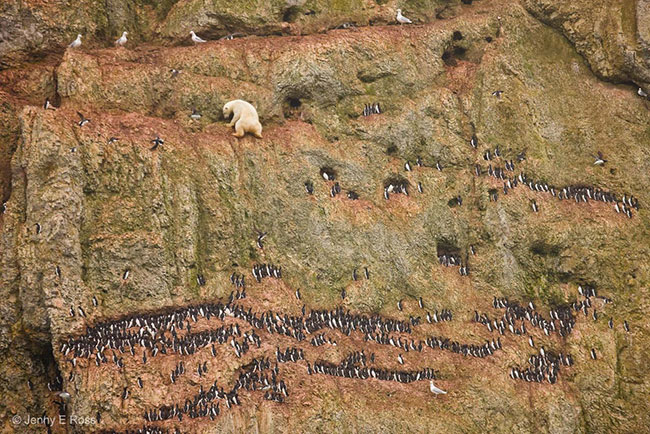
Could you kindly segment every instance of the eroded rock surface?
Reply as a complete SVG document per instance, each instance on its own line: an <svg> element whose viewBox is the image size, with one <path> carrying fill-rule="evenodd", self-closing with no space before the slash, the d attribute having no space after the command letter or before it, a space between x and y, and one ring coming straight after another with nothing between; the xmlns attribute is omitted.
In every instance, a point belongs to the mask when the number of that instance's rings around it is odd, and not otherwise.
<svg viewBox="0 0 650 434"><path fill-rule="evenodd" d="M97 39L88 49L62 51L61 57L8 69L0 74L3 103L0 115L1 185L7 210L1 215L2 317L0 331L3 430L42 433L43 426L12 426L12 415L56 414L58 397L46 387L60 372L63 388L71 394L66 414L102 418L99 424L54 426L55 432L123 431L149 425L196 432L338 432L350 430L378 432L643 432L648 423L648 257L650 185L648 101L638 96L636 86L602 81L648 83L642 2L624 2L620 18L602 19L609 7L532 1L521 4L495 1L408 3L400 7L423 25L389 26L397 3L253 2L242 10L193 2L162 3L146 8L134 2L127 13L109 1L111 23L82 19ZM143 349L115 351L125 364L104 363L61 353L61 345L99 323L137 314L158 314L187 306L228 301L233 271L247 277L245 308L303 317L313 310L342 308L356 314L403 320L419 316L422 323L401 338L420 340L433 335L475 345L501 337L502 349L483 359L435 349L407 352L366 340L363 333L325 330L338 344L322 346L256 329L263 343L238 359L227 342L213 358L209 345L189 357L170 352L142 362ZM282 404L262 399L263 392L240 391L241 405L228 409L222 399L219 416L149 423L142 414L164 404L179 403L217 382L230 390L242 366L255 357L275 357L276 348L303 348L305 360L279 365L290 394ZM494 296L534 306L548 319L550 310L579 299L578 286L592 287L611 304L593 296L587 316L577 310L573 332L564 337L529 326L526 335L492 332L474 321L474 310L498 319L503 312L493 306ZM325 360L338 365L350 352L364 350L381 369L413 371L431 367L446 395L433 398L426 380L405 384L308 374L306 365ZM504 182L486 174L489 166L503 168L506 160L516 164L508 178L521 174L551 187L592 186L640 201L631 218L615 211L613 202L563 200L521 185L503 194ZM574 365L562 368L556 384L511 380L511 367L524 367L540 348L573 356ZM264 139L234 139L220 112L224 103L239 97L255 104L264 127ZM102 48L101 35L125 26L119 20L136 20L134 41L150 42L126 49ZM259 36L174 47L190 27L211 37L242 30ZM30 18L37 28L66 35L40 47L45 51L68 40L74 23ZM282 266L282 279L255 281L250 269L258 262ZM193 332L238 322L245 332L255 328L238 319L190 320ZM456 266L443 267L438 256L458 253L470 271L463 277ZM453 320L428 324L426 311L453 311ZM11 45L11 66L34 51ZM183 359L188 371L172 384L168 374ZM383 191L396 181L408 185L409 196ZM381 114L362 116L364 105L380 103ZM357 21L359 28L328 30L346 21ZM56 102L57 111L41 108L45 96ZM486 162L484 155L498 146L501 156ZM195 374L197 363L208 363L208 375ZM333 170L336 181L323 180L322 168ZM150 142L158 135L166 142L154 151ZM607 163L594 166L594 155L601 151ZM77 110L91 121L79 128ZM194 107L203 114L199 121L189 119ZM267 233L261 249L255 244L261 231ZM314 186L313 196L304 191L306 181ZM631 4L636 28L629 30ZM335 181L342 193L331 197ZM15 25L12 35L30 28ZM599 22L600 35L588 33ZM66 5L51 8L64 15Z"/></svg>

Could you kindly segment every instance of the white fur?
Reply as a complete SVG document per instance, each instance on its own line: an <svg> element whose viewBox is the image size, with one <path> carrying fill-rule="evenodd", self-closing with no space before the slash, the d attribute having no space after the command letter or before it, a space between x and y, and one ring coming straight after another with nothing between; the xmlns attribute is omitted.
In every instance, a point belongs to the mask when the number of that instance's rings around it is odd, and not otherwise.
<svg viewBox="0 0 650 434"><path fill-rule="evenodd" d="M258 138L262 138L262 126L259 120L258 114L254 106L247 102L242 100L234 100L226 103L223 108L223 112L224 118L228 119L232 113L232 119L228 124L229 127L234 126L235 132L233 136L241 138L247 133L251 133Z"/></svg>

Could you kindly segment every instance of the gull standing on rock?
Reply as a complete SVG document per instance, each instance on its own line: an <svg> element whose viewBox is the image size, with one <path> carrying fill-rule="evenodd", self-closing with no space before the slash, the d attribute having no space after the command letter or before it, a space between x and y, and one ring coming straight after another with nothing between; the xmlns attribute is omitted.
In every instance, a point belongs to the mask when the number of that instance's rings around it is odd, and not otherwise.
<svg viewBox="0 0 650 434"><path fill-rule="evenodd" d="M207 41L197 36L194 31L190 31L192 41L196 44L199 43L203 43L207 42Z"/></svg>
<svg viewBox="0 0 650 434"><path fill-rule="evenodd" d="M121 37L115 41L115 46L124 46L127 42L127 37L125 36L129 33L126 31L124 31Z"/></svg>
<svg viewBox="0 0 650 434"><path fill-rule="evenodd" d="M401 24L412 24L412 21L406 17L402 15L401 9L397 9L397 11L396 20Z"/></svg>
<svg viewBox="0 0 650 434"><path fill-rule="evenodd" d="M67 46L70 48L77 48L82 45L81 39L82 35L80 34L78 34L76 39L71 43Z"/></svg>
<svg viewBox="0 0 650 434"><path fill-rule="evenodd" d="M435 386L433 380L430 380L430 391L435 394L447 394L447 392L442 390Z"/></svg>

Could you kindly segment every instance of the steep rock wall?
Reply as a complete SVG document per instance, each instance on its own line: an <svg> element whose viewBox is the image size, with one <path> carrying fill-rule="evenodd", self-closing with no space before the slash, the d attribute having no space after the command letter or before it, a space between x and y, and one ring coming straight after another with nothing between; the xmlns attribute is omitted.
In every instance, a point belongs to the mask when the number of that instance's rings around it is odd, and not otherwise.
<svg viewBox="0 0 650 434"><path fill-rule="evenodd" d="M55 396L44 385L60 370L70 397L67 414L102 416L102 423L89 427L57 426L62 433L141 427L143 410L194 394L202 380L191 376L174 387L166 378L176 361L171 355L145 366L127 357L124 370L85 361L75 370L59 349L62 341L101 320L228 297L233 270L250 276L251 263L270 262L283 266L283 281L250 285L247 292L255 307L299 314L301 305L292 294L298 287L308 308L343 308L398 318L421 314L416 301L421 296L432 309L450 308L456 318L426 330L465 342L480 342L497 336L471 321L473 309L491 313L493 296L536 302L543 310L576 299L577 285L591 285L612 299L598 322L579 314L576 330L567 338L534 336L548 348L572 353L576 360L555 385L519 383L508 378L509 367L524 364L533 351L524 338L503 337L504 351L482 360L441 352L405 355L408 367L431 366L440 372L438 383L451 393L433 400L426 384L380 384L306 375L303 366L286 368L291 395L284 406L263 401L256 395L246 396L243 407L224 411L216 422L191 420L180 426L189 432L302 431L442 432L492 431L537 432L640 432L648 423L648 263L648 158L648 105L631 86L604 84L567 40L516 5L478 2L459 17L417 27L375 26L296 37L254 37L193 47L68 50L52 75L51 66L7 72L3 81L8 103L4 143L15 148L10 174L11 196L2 219L2 378L4 429L12 430L11 415L53 412ZM642 205L631 220L613 211L611 204L564 202L522 186L490 202L488 190L502 190L502 182L472 174L476 163L487 169L482 153L498 145L507 160L526 150L527 159L516 166L532 178L555 185L593 185L638 197ZM238 96L253 102L260 112L266 138L234 140L219 113L223 103ZM455 248L464 254L475 245L468 278L437 263L438 251ZM341 337L338 348L306 349L305 353L338 359L367 345L361 336ZM344 191L355 190L361 199L332 198L318 170L333 167ZM226 353L218 363L210 359L210 372L227 382L242 361ZM409 181L411 194L382 198L385 182L396 175ZM57 111L43 111L34 100L55 90L62 104ZM398 369L395 351L370 346L382 365ZM380 102L383 114L360 117L364 104ZM351 281L352 269L368 266L371 280ZM287 342L271 335L262 349L268 354ZM592 155L601 150L608 160L604 167L594 166ZM268 232L262 251L255 246L257 231ZM419 155L427 167L404 170ZM166 143L153 152L150 141L158 134ZM201 121L188 119L193 107L202 110ZM79 129L76 111L92 120ZM314 183L314 196L306 195L303 183ZM88 318L68 314L82 305ZM132 391L128 402L119 398L124 386ZM479 138L479 150L468 145L473 133ZM147 385L141 390L132 385L139 375ZM598 349L598 361L589 360L590 348ZM632 325L630 334L621 329L624 318ZM406 301L405 313L396 309L398 300ZM540 213L531 212L531 199L540 206ZM613 331L606 324L610 315L617 323ZM624 82L623 75L598 73ZM196 284L199 273L206 278L206 286ZM461 194L463 206L449 206ZM22 431L40 432L34 425Z"/></svg>

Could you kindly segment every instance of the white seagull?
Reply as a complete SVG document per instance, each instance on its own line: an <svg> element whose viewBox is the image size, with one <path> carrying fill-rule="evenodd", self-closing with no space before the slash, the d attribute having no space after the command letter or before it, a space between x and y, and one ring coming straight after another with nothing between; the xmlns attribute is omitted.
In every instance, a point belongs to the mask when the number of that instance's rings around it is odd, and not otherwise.
<svg viewBox="0 0 650 434"><path fill-rule="evenodd" d="M406 17L402 15L401 9L397 9L397 11L396 20L401 24L412 24L412 21Z"/></svg>
<svg viewBox="0 0 650 434"><path fill-rule="evenodd" d="M645 93L641 87L639 87L637 92L639 96L646 98L648 98L648 94L646 92Z"/></svg>
<svg viewBox="0 0 650 434"><path fill-rule="evenodd" d="M121 37L115 41L115 46L124 46L127 42L127 37L125 36L129 33L126 31L124 31Z"/></svg>
<svg viewBox="0 0 650 434"><path fill-rule="evenodd" d="M207 41L197 36L194 31L191 31L190 34L191 34L191 38L194 43L204 43Z"/></svg>
<svg viewBox="0 0 650 434"><path fill-rule="evenodd" d="M433 380L430 380L430 391L435 394L447 394L447 392L442 390L435 386Z"/></svg>
<svg viewBox="0 0 650 434"><path fill-rule="evenodd" d="M81 39L82 35L80 34L78 34L76 39L71 43L70 43L68 47L71 48L77 48L82 45Z"/></svg>

